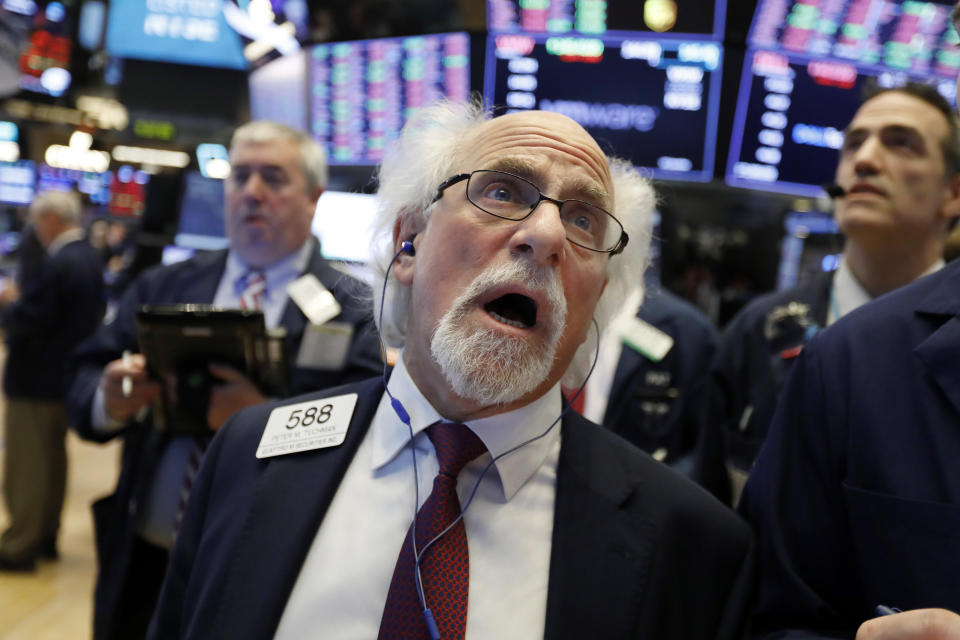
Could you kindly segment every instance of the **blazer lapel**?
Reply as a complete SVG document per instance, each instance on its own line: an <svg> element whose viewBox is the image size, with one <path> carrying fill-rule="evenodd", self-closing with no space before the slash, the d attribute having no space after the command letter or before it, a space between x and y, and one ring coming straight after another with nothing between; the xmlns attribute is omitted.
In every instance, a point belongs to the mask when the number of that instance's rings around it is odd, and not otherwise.
<svg viewBox="0 0 960 640"><path fill-rule="evenodd" d="M960 359L960 300L957 289L960 284L960 272L955 267L952 273L947 275L917 306L916 315L939 316L944 323L915 347L914 353L927 367L928 371L956 409L960 413L960 368L956 367Z"/></svg>
<svg viewBox="0 0 960 640"><path fill-rule="evenodd" d="M623 508L634 496L637 487L631 471L618 465L619 459L590 431L600 428L574 414L568 414L563 423L561 453L558 465L555 513L547 607L545 638L628 637L634 625L652 553L654 525L638 514Z"/></svg>
<svg viewBox="0 0 960 640"><path fill-rule="evenodd" d="M180 287L177 291L177 302L187 304L211 304L214 298L225 268L227 257L227 251L219 251L201 257L197 260L195 269L186 274L180 283Z"/></svg>
<svg viewBox="0 0 960 640"><path fill-rule="evenodd" d="M220 612L218 630L221 638L268 638L273 636L303 563L326 511L346 470L369 427L383 390L381 379L373 379L357 386L358 402L344 443L338 447L317 450L307 453L274 458L262 474L235 553L236 562L220 601L225 605ZM253 603L247 609L237 608L235 603Z"/></svg>

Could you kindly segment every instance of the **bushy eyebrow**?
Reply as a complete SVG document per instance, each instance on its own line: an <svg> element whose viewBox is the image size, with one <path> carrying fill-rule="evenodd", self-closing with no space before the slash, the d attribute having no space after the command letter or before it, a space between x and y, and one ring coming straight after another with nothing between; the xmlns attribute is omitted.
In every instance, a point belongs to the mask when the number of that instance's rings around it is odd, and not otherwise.
<svg viewBox="0 0 960 640"><path fill-rule="evenodd" d="M519 176L538 184L538 173L533 163L523 158L509 157L496 159L490 166L482 168L502 171ZM596 202L609 203L610 198L608 193L593 182L588 180L578 179L567 184L570 189L586 198Z"/></svg>

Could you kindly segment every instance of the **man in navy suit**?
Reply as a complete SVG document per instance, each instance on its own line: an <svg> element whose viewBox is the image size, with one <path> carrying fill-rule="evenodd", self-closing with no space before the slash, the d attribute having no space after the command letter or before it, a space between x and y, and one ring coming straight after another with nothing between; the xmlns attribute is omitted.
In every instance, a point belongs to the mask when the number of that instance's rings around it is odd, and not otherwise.
<svg viewBox="0 0 960 640"><path fill-rule="evenodd" d="M893 639L960 638L960 554L956 553L960 523L960 410L960 264L955 262L941 271L891 293L854 312L814 338L802 350L784 388L767 441L745 487L740 508L758 531L761 573L753 627L758 636ZM844 146L843 154L856 154L861 147L875 147L885 170L863 179L873 189L848 190L844 198L847 213L878 235L896 226L894 193L917 201L912 223L945 230L960 213L960 176L944 167L950 161L941 144L949 125L937 110L901 94L904 101L865 123ZM940 197L945 203L934 216L919 217L925 198Z"/></svg>
<svg viewBox="0 0 960 640"><path fill-rule="evenodd" d="M23 293L13 280L4 278L0 298L0 318L6 334L8 353L3 375L5 395L4 496L12 521L0 539L0 571L34 571L37 558L57 558L56 542L66 485L67 462L65 444L67 420L64 398L67 387L67 358L75 346L95 329L103 313L103 289L102 264L96 251L87 243L78 224L82 204L75 193L49 192L38 195L29 207L33 232L44 252L22 276Z"/></svg>
<svg viewBox="0 0 960 640"><path fill-rule="evenodd" d="M893 89L879 89L864 101L847 127L836 170L836 183L846 194L835 199L835 218L846 239L839 267L794 288L762 296L745 307L724 330L713 366L712 419L699 446L697 478L719 497L735 502L766 436L783 383L800 350L813 334L870 300L944 267L943 248L953 220L953 194L943 186L952 184L960 171L960 140L951 104L932 86L917 84ZM894 160L911 157L919 166L914 173L897 175ZM864 213L872 210L874 200L881 200L887 209L882 221Z"/></svg>
<svg viewBox="0 0 960 640"><path fill-rule="evenodd" d="M404 349L386 384L383 378L238 413L214 439L192 495L149 635L154 638L426 638L433 619L442 638L736 638L751 577L751 541L744 524L705 492L602 427L564 409L560 378L572 389L582 384L598 344L593 317L601 327L638 281L646 254L654 195L648 183L627 163L607 159L586 131L564 115L525 111L491 119L479 106L442 103L418 111L380 168L380 215L374 240L385 302L374 295L381 334L387 344ZM433 511L442 499L451 521L433 538L420 528L448 523ZM449 459L461 455L462 472L450 470Z"/></svg>
<svg viewBox="0 0 960 640"><path fill-rule="evenodd" d="M186 262L154 268L141 274L123 293L115 320L104 326L78 350L81 367L72 384L69 401L75 426L81 436L101 442L120 435L124 438L123 465L115 494L94 504L99 565L94 614L94 636L99 639L143 637L162 582L168 553L204 443L189 435L174 435L154 428L148 407L161 391L161 385L148 376L146 359L137 353L136 312L144 304L205 303L227 308L260 308L268 328L283 329L292 393L320 389L367 377L380 368L379 348L366 310L356 297L369 295L356 281L337 272L322 257L310 231L315 205L327 179L323 151L305 134L275 123L254 121L235 130L230 149L231 174L225 181L225 221L230 250L197 255ZM265 401L265 394L241 372L218 363L209 363L209 373L219 381L211 387L205 421L213 431L238 409ZM310 296L323 297L328 290L341 309L326 320L318 317ZM288 292L298 287L313 293L295 300Z"/></svg>

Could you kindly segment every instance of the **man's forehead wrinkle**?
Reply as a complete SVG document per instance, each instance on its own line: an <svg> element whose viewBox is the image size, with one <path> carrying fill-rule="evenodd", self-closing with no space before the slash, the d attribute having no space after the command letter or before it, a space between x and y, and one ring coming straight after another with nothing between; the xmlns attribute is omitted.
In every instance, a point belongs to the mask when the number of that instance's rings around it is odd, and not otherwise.
<svg viewBox="0 0 960 640"><path fill-rule="evenodd" d="M566 153L583 163L598 179L605 187L612 184L606 157L589 135L581 129L572 135L564 137L557 131L547 126L529 122L521 123L510 123L510 129L496 128L491 131L490 124L498 122L494 120L487 123L461 144L461 162L470 162L471 157L476 157L475 150L480 149L483 156L502 149L505 153L516 152L524 148L533 149L537 147Z"/></svg>

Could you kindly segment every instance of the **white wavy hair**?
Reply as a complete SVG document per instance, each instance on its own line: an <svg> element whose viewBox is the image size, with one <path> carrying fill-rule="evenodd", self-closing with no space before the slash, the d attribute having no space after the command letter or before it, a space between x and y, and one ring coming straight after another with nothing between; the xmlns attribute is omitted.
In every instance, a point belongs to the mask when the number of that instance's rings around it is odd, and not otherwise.
<svg viewBox="0 0 960 640"><path fill-rule="evenodd" d="M460 140L492 118L492 114L476 100L467 104L442 101L418 110L405 126L398 141L390 149L379 169L378 210L373 228L371 269L374 275L373 282L383 282L396 253L393 242L394 225L400 217L421 216L412 227L423 228L428 221L439 185L452 174ZM630 239L623 252L608 259L609 282L597 304L594 314L601 332L632 293L642 298L644 269L647 265L653 211L656 203L656 196L650 181L625 160L608 157L614 193L612 212L621 223ZM381 319L381 298L374 294L374 317L385 345L399 348L405 345L407 320L411 303L411 289L391 278L386 286ZM569 387L580 386L594 358L597 338L590 333L578 350L562 381Z"/></svg>

